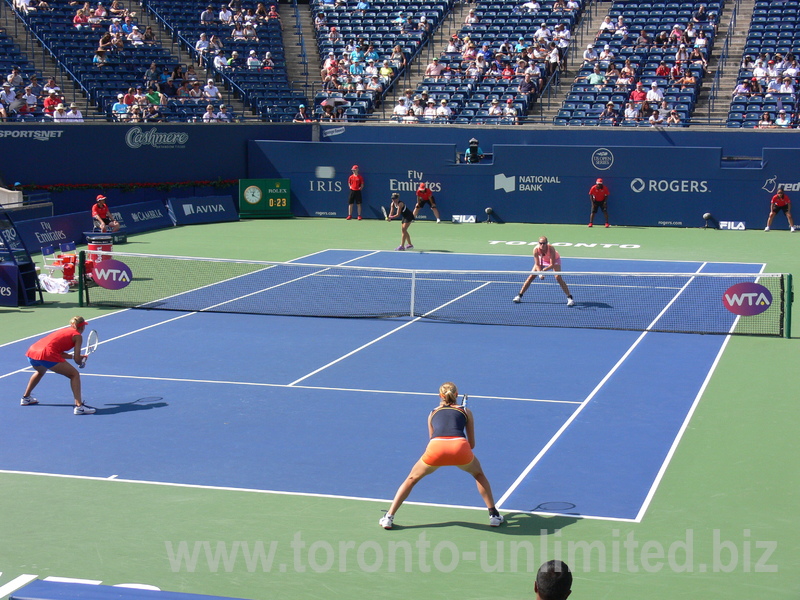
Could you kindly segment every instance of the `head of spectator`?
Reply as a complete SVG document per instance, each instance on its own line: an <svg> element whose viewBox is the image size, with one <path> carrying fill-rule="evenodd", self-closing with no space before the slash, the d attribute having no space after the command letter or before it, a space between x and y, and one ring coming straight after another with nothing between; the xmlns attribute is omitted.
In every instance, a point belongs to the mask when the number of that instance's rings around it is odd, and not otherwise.
<svg viewBox="0 0 800 600"><path fill-rule="evenodd" d="M572 579L572 574L567 564L559 560L550 560L542 564L537 574L534 586L534 591L536 596L536 600L566 600L571 593Z"/></svg>

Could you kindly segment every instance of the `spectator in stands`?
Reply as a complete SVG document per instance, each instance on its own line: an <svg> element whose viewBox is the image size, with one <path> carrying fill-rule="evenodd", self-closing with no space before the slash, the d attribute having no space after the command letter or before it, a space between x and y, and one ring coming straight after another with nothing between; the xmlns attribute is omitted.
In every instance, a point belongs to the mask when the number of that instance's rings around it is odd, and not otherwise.
<svg viewBox="0 0 800 600"><path fill-rule="evenodd" d="M556 25L553 35L556 43L563 60L563 58L571 41L571 34L568 28L562 23Z"/></svg>
<svg viewBox="0 0 800 600"><path fill-rule="evenodd" d="M69 117L67 115L67 111L65 106L63 103L59 103L56 107L54 111L51 115L54 122L65 123L69 121Z"/></svg>
<svg viewBox="0 0 800 600"><path fill-rule="evenodd" d="M183 80L180 85L176 90L174 97L178 99L179 101L184 102L190 97L190 88L187 80Z"/></svg>
<svg viewBox="0 0 800 600"><path fill-rule="evenodd" d="M111 24L108 29L108 33L113 34L121 34L122 32L121 19L117 18L113 18Z"/></svg>
<svg viewBox="0 0 800 600"><path fill-rule="evenodd" d="M218 13L217 20L224 25L233 25L233 13L230 8L226 4L222 4Z"/></svg>
<svg viewBox="0 0 800 600"><path fill-rule="evenodd" d="M664 119L659 110L658 109L654 109L651 114L648 120L651 126L659 126L664 124Z"/></svg>
<svg viewBox="0 0 800 600"><path fill-rule="evenodd" d="M369 81L373 76L379 76L379 70L375 63L375 59L369 59L365 68L364 67L364 72L363 76L365 81Z"/></svg>
<svg viewBox="0 0 800 600"><path fill-rule="evenodd" d="M32 114L38 111L38 98L32 91L32 87L33 86L29 85L24 88L23 93L23 100L25 101L27 108L27 113Z"/></svg>
<svg viewBox="0 0 800 600"><path fill-rule="evenodd" d="M0 91L0 101L7 109L13 101L16 99L16 95L9 82L4 82L2 85L2 91Z"/></svg>
<svg viewBox="0 0 800 600"><path fill-rule="evenodd" d="M647 91L644 90L643 84L641 81L637 81L635 89L631 93L629 98L634 104L639 105L647 99Z"/></svg>
<svg viewBox="0 0 800 600"><path fill-rule="evenodd" d="M373 75L370 79L366 86L366 90L372 92L374 96L375 100L375 107L378 108L380 104L380 96L383 91L383 86L378 75Z"/></svg>
<svg viewBox="0 0 800 600"><path fill-rule="evenodd" d="M542 22L539 28L533 33L534 41L544 44L548 44L553 38L552 31L548 28L546 23Z"/></svg>
<svg viewBox="0 0 800 600"><path fill-rule="evenodd" d="M769 81L765 90L765 98L769 98L773 97L778 94L781 86L781 82L776 78L769 78Z"/></svg>
<svg viewBox="0 0 800 600"><path fill-rule="evenodd" d="M583 54L583 66L590 66L595 64L598 60L598 55L594 48L593 44L588 44L586 49Z"/></svg>
<svg viewBox="0 0 800 600"><path fill-rule="evenodd" d="M207 84L203 89L203 94L206 99L213 100L222 99L222 95L220 90L215 84L214 79L208 79Z"/></svg>
<svg viewBox="0 0 800 600"><path fill-rule="evenodd" d="M651 84L651 89L647 92L646 97L646 101L653 103L660 104L664 97L664 92L659 88L658 83L654 81Z"/></svg>
<svg viewBox="0 0 800 600"><path fill-rule="evenodd" d="M564 1L565 0L555 0L555 1L552 7L552 11L555 13L561 13L566 11L566 5Z"/></svg>
<svg viewBox="0 0 800 600"><path fill-rule="evenodd" d="M598 57L599 61L609 61L614 59L615 57L613 50L609 44L605 44L603 49L600 53Z"/></svg>
<svg viewBox="0 0 800 600"><path fill-rule="evenodd" d="M557 47L555 42L549 42L548 52L545 61L546 76L548 79L553 76L560 66L561 60L559 49Z"/></svg>
<svg viewBox="0 0 800 600"><path fill-rule="evenodd" d="M212 104L208 104L206 108L206 112L202 116L202 122L207 123L213 123L217 122L216 114L214 110L214 106Z"/></svg>
<svg viewBox="0 0 800 600"><path fill-rule="evenodd" d="M616 24L612 21L611 17L606 15L600 25L596 38L597 39L604 33L609 33L613 34L616 28Z"/></svg>
<svg viewBox="0 0 800 600"><path fill-rule="evenodd" d="M775 128L774 120L773 121L769 112L764 112L761 117L756 126L756 128L761 129L768 129Z"/></svg>
<svg viewBox="0 0 800 600"><path fill-rule="evenodd" d="M210 46L207 34L205 32L200 33L199 38L195 45L195 51L197 55L197 62L198 66L202 66L206 55L209 51L209 46Z"/></svg>
<svg viewBox="0 0 800 600"><path fill-rule="evenodd" d="M261 61L258 57L255 50L250 50L249 54L246 60L246 67L250 70L256 70L260 69L261 65Z"/></svg>
<svg viewBox="0 0 800 600"><path fill-rule="evenodd" d="M235 23L232 30L231 35L233 41L246 41L246 34L243 23Z"/></svg>
<svg viewBox="0 0 800 600"><path fill-rule="evenodd" d="M138 26L133 26L132 31L126 38L128 42L135 47L144 46L144 40L143 35L140 30Z"/></svg>
<svg viewBox="0 0 800 600"><path fill-rule="evenodd" d="M774 124L777 128L789 128L791 125L791 120L787 113L785 109L781 109L778 113L778 117L775 119Z"/></svg>
<svg viewBox="0 0 800 600"><path fill-rule="evenodd" d="M31 93L37 97L41 101L43 97L44 90L42 85L38 82L38 78L35 74L30 76L30 80L29 85L31 89Z"/></svg>
<svg viewBox="0 0 800 600"><path fill-rule="evenodd" d="M97 68L101 68L107 65L108 63L106 55L106 51L97 49L93 57L92 62L93 66Z"/></svg>
<svg viewBox="0 0 800 600"><path fill-rule="evenodd" d="M640 114L639 110L636 105L632 102L627 102L624 113L624 122L636 122L640 120Z"/></svg>
<svg viewBox="0 0 800 600"><path fill-rule="evenodd" d="M669 47L670 43L669 33L666 31L660 31L656 36L653 42L653 47L658 48L665 49Z"/></svg>
<svg viewBox="0 0 800 600"><path fill-rule="evenodd" d="M199 79L199 78L195 70L194 64L188 64L185 75L185 79L190 82L194 81Z"/></svg>
<svg viewBox="0 0 800 600"><path fill-rule="evenodd" d="M72 103L68 112L67 113L66 119L71 122L82 122L84 121L82 113L79 109L77 104Z"/></svg>
<svg viewBox="0 0 800 600"><path fill-rule="evenodd" d="M200 24L206 26L214 24L215 20L214 16L213 7L210 5L208 5L205 10L201 12L200 19Z"/></svg>
<svg viewBox="0 0 800 600"><path fill-rule="evenodd" d="M128 15L128 12L121 3L120 0L113 0L108 10L109 15L112 19L116 18L121 19Z"/></svg>
<svg viewBox="0 0 800 600"><path fill-rule="evenodd" d="M452 118L453 114L452 109L448 105L448 100L443 98L440 101L439 107L437 107L436 112L437 119L448 121Z"/></svg>
<svg viewBox="0 0 800 600"><path fill-rule="evenodd" d="M162 105L166 105L168 99L159 91L158 84L154 84L148 88L147 94L145 95L146 105L155 105L159 106Z"/></svg>
<svg viewBox="0 0 800 600"><path fill-rule="evenodd" d="M221 72L226 70L228 65L228 61L224 54L223 50L219 49L216 54L213 61L213 65L214 69Z"/></svg>
<svg viewBox="0 0 800 600"><path fill-rule="evenodd" d="M608 101L606 105L602 112L598 117L600 121L607 122L611 123L613 125L617 125L618 123L619 116L613 101Z"/></svg>
<svg viewBox="0 0 800 600"><path fill-rule="evenodd" d="M44 113L52 116L57 106L61 103L61 99L55 90L51 90L48 94L43 103ZM1 97L0 101L2 101Z"/></svg>
<svg viewBox="0 0 800 600"><path fill-rule="evenodd" d="M425 102L425 107L423 111L423 115L426 120L431 121L436 117L436 112L435 101L432 99L426 99Z"/></svg>
<svg viewBox="0 0 800 600"><path fill-rule="evenodd" d="M666 122L667 125L678 125L682 123L681 117L677 110L672 109L670 112Z"/></svg>
<svg viewBox="0 0 800 600"><path fill-rule="evenodd" d="M764 65L763 61L758 58L752 72L753 76L759 83L763 85L767 83L767 70Z"/></svg>
<svg viewBox="0 0 800 600"><path fill-rule="evenodd" d="M649 49L653 44L653 39L645 30L641 30L636 40L635 45L635 49Z"/></svg>
<svg viewBox="0 0 800 600"><path fill-rule="evenodd" d="M470 8L468 12L467 16L465 17L464 24L469 25L476 24L480 22L480 18L478 17L474 8Z"/></svg>
<svg viewBox="0 0 800 600"><path fill-rule="evenodd" d="M696 87L698 82L696 77L691 70L686 70L681 78L675 81L675 84L680 86L682 90L692 90Z"/></svg>
<svg viewBox="0 0 800 600"><path fill-rule="evenodd" d="M4 105L0 101L0 121L4 122L8 120L8 114Z"/></svg>
<svg viewBox="0 0 800 600"><path fill-rule="evenodd" d="M792 77L785 76L778 90L780 94L789 94L794 96L795 92L795 87L791 78Z"/></svg>
<svg viewBox="0 0 800 600"><path fill-rule="evenodd" d="M223 104L220 104L219 111L216 116L217 122L224 123L229 123L233 122L234 118L232 114L228 109L227 105Z"/></svg>
<svg viewBox="0 0 800 600"><path fill-rule="evenodd" d="M144 85L148 87L158 82L159 78L159 72L157 66L155 62L151 62L150 66L145 71L143 74Z"/></svg>
<svg viewBox="0 0 800 600"><path fill-rule="evenodd" d="M99 52L101 51L105 53L113 49L112 43L113 35L109 32L105 32L101 37L98 43L97 51Z"/></svg>
<svg viewBox="0 0 800 600"><path fill-rule="evenodd" d="M123 98L123 102L128 106L130 106L136 103L136 91L134 87L129 87L126 93Z"/></svg>
<svg viewBox="0 0 800 600"><path fill-rule="evenodd" d="M125 36L129 35L133 30L135 24L130 16L126 16L122 25L122 34Z"/></svg>
<svg viewBox="0 0 800 600"><path fill-rule="evenodd" d="M666 61L662 60L657 68L655 73L657 77L666 78L670 77L670 68L667 66Z"/></svg>
<svg viewBox="0 0 800 600"><path fill-rule="evenodd" d="M395 121L404 121L408 113L410 107L406 106L404 98L398 98L395 106L392 111L392 115Z"/></svg>
<svg viewBox="0 0 800 600"><path fill-rule="evenodd" d="M113 105L111 109L112 117L114 121L125 121L127 118L128 105L125 104L123 100L125 95L121 93L117 95L117 101Z"/></svg>
<svg viewBox="0 0 800 600"><path fill-rule="evenodd" d="M526 14L533 15L535 16L541 9L540 3L536 0L529 0L524 3L520 6L520 11Z"/></svg>
<svg viewBox="0 0 800 600"><path fill-rule="evenodd" d="M575 79L575 82L582 80L591 85L597 87L595 88L600 89L605 86L606 79L604 73L602 72L600 64L596 63L591 74L584 76L580 76Z"/></svg>
<svg viewBox="0 0 800 600"><path fill-rule="evenodd" d="M244 30L245 40L253 42L258 42L259 40L256 30L255 24L251 22L244 23Z"/></svg>
<svg viewBox="0 0 800 600"><path fill-rule="evenodd" d="M503 119L505 123L516 125L519 124L519 118L518 111L514 103L513 99L507 98L505 106L503 110Z"/></svg>
<svg viewBox="0 0 800 600"><path fill-rule="evenodd" d="M701 4L696 11L692 14L692 21L696 23L704 24L709 21L709 15L706 10L706 6Z"/></svg>
<svg viewBox="0 0 800 600"><path fill-rule="evenodd" d="M744 80L737 84L732 93L732 97L734 99L738 96L742 96L748 98L751 96L751 80Z"/></svg>
<svg viewBox="0 0 800 600"><path fill-rule="evenodd" d="M160 107L156 105L149 105L143 114L143 118L144 122L159 122L163 121L163 114Z"/></svg>
<svg viewBox="0 0 800 600"><path fill-rule="evenodd" d="M800 67L798 67L797 61L793 56L787 61L787 65L783 72L783 75L794 78L800 75Z"/></svg>
<svg viewBox="0 0 800 600"><path fill-rule="evenodd" d="M317 14L314 20L314 24L315 28L318 33L324 30L327 30L328 25L326 16L324 12L320 11ZM259 3L259 7L264 5L263 3Z"/></svg>
<svg viewBox="0 0 800 600"><path fill-rule="evenodd" d="M549 560L541 565L538 571L534 585L535 600L566 600L571 593L571 588L573 580L572 574L567 564L559 560Z"/></svg>
<svg viewBox="0 0 800 600"><path fill-rule="evenodd" d="M200 99L204 97L204 91L201 87L201 81L193 81L188 96L190 100L195 100Z"/></svg>
<svg viewBox="0 0 800 600"><path fill-rule="evenodd" d="M7 74L6 80L12 87L17 88L21 88L24 82L23 78L20 71L19 67L15 65L12 68L11 73Z"/></svg>
<svg viewBox="0 0 800 600"><path fill-rule="evenodd" d="M704 31L700 31L697 35L692 44L693 49L697 49L705 57L708 53L708 45L709 41Z"/></svg>
<svg viewBox="0 0 800 600"><path fill-rule="evenodd" d="M494 98L491 102L488 111L489 116L494 117L501 117L503 114L503 108L501 107L498 99Z"/></svg>
<svg viewBox="0 0 800 600"><path fill-rule="evenodd" d="M74 26L76 30L80 31L85 30L90 30L89 19L82 8L77 10L72 20Z"/></svg>
<svg viewBox="0 0 800 600"><path fill-rule="evenodd" d="M54 77L49 77L47 82L44 86L44 92L48 93L51 91L55 91L60 97L61 93L61 88L56 82Z"/></svg>
<svg viewBox="0 0 800 600"><path fill-rule="evenodd" d="M519 84L517 90L517 95L523 97L526 102L532 102L536 97L538 90L536 82L534 82L530 73L526 73L523 78L523 79Z"/></svg>
<svg viewBox="0 0 800 600"><path fill-rule="evenodd" d="M681 62L681 64L688 64L689 60L689 53L686 48L686 44L680 44L674 56L674 62Z"/></svg>
<svg viewBox="0 0 800 600"><path fill-rule="evenodd" d="M228 70L233 71L240 69L243 65L243 62L238 52L234 50L231 55L227 62L227 66Z"/></svg>
<svg viewBox="0 0 800 600"><path fill-rule="evenodd" d="M329 104L323 104L322 107L322 113L320 117L320 122L326 123L335 121L334 109L333 105Z"/></svg>
<svg viewBox="0 0 800 600"><path fill-rule="evenodd" d="M298 123L309 123L314 120L312 115L308 112L306 106L300 103L298 111L294 117L293 122Z"/></svg>

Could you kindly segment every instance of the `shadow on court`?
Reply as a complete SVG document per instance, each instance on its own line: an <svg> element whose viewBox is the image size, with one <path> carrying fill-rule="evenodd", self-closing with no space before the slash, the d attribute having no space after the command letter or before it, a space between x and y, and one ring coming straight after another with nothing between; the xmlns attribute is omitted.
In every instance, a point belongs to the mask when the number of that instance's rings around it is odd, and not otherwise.
<svg viewBox="0 0 800 600"><path fill-rule="evenodd" d="M437 523L429 523L405 526L396 522L393 526L393 530L430 529L457 527L482 531L491 530L503 535L528 536L550 535L563 528L573 524L580 520L576 517L564 516L545 516L526 513L514 513L504 514L506 522L498 528L491 528L488 524L488 512L485 522L449 521Z"/></svg>
<svg viewBox="0 0 800 600"><path fill-rule="evenodd" d="M110 415L128 412L147 410L166 407L168 403L164 402L162 397L153 397L151 398L142 398L131 402L123 403L114 403L103 405L110 408L102 408L96 407L95 415Z"/></svg>

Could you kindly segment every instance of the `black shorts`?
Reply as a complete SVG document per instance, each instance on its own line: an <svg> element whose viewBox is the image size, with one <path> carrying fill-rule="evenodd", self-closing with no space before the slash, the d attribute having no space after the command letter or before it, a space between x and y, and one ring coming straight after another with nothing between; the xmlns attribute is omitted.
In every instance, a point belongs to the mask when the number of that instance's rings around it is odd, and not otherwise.
<svg viewBox="0 0 800 600"><path fill-rule="evenodd" d="M600 201L600 202L592 200L592 214L596 213L598 209L602 210L604 213L607 209L607 200Z"/></svg>
<svg viewBox="0 0 800 600"><path fill-rule="evenodd" d="M98 222L98 224L102 223L103 224L108 225L111 223L111 219L108 217L102 217L96 216L94 220Z"/></svg>
<svg viewBox="0 0 800 600"><path fill-rule="evenodd" d="M362 197L361 190L350 190L349 198L347 203L351 205L354 204L362 204Z"/></svg>
<svg viewBox="0 0 800 600"><path fill-rule="evenodd" d="M789 210L789 206L788 204L781 206L780 206L773 204L772 207L771 211L773 214L777 214L777 213L782 211L786 214Z"/></svg>
<svg viewBox="0 0 800 600"><path fill-rule="evenodd" d="M425 204L430 204L431 208L436 208L435 198L432 196L430 197L432 198L428 199L417 198L416 207L416 208L420 208L424 207Z"/></svg>

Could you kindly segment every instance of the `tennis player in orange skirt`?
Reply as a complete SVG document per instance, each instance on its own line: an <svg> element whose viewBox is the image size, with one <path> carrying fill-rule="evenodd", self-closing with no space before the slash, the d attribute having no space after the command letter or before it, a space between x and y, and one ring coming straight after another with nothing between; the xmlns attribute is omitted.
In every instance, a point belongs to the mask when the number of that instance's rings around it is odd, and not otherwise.
<svg viewBox="0 0 800 600"><path fill-rule="evenodd" d="M48 369L69 379L75 402L74 415L94 414L95 409L85 405L82 400L80 374L77 369L68 363L66 359L73 359L76 364L80 365L85 356L81 354L82 334L88 322L82 317L77 316L70 319L70 326L53 332L36 342L28 349L26 356L35 371L30 379L20 403L24 406L38 404L37 400L30 395L44 376Z"/></svg>
<svg viewBox="0 0 800 600"><path fill-rule="evenodd" d="M455 383L447 382L440 387L439 394L441 399L439 407L432 411L428 418L428 425L430 440L425 452L419 461L415 464L406 480L399 487L389 510L379 523L384 529L391 529L396 512L407 498L413 488L422 478L443 466L456 466L469 473L475 478L478 489L489 511L490 519L490 526L496 527L502 524L504 520L495 507L490 484L483 471L480 463L473 453L475 442L474 422L472 412L467 408L457 405L458 391Z"/></svg>

